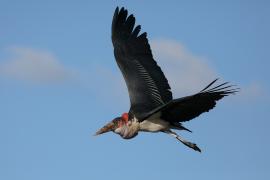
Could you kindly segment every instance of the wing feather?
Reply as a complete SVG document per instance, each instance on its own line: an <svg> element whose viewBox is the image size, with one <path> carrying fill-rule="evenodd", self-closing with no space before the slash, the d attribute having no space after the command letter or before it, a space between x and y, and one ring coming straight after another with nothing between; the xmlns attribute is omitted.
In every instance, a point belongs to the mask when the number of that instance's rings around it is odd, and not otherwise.
<svg viewBox="0 0 270 180"><path fill-rule="evenodd" d="M138 119L143 119L146 114L156 108L163 105L168 102L172 100L172 94L168 82L161 69L157 64L153 58L150 46L148 42L147 36L146 32L140 34L141 26L137 25L134 29L135 23L135 18L132 14L128 16L128 12L123 8L120 9L117 7L114 14L112 24L112 40L114 48L114 54L118 65L121 71L126 82L130 98L131 107L130 112L134 114Z"/></svg>
<svg viewBox="0 0 270 180"><path fill-rule="evenodd" d="M215 107L217 101L228 95L233 94L239 91L239 88L230 88L234 86L232 85L224 86L228 84L228 82L224 83L221 84L212 88L209 88L218 80L216 79L200 92L194 95L181 98L172 101L165 106L162 110L162 118L163 118L168 121L173 122L181 122L188 121L196 117L205 112L207 112Z"/></svg>

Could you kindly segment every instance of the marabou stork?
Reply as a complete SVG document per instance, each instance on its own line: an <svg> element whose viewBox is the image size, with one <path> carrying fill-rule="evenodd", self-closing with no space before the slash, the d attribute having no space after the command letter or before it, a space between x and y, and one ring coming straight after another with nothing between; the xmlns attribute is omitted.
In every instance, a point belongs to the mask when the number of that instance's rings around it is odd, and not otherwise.
<svg viewBox="0 0 270 180"><path fill-rule="evenodd" d="M153 58L148 41L146 32L140 34L141 26L139 25L135 26L135 18L132 14L128 16L128 11L122 7L121 10L117 7L114 13L112 24L112 41L114 48L114 53L116 61L124 77L129 93L131 107L128 113L123 113L121 116L114 119L94 134L97 135L111 131L119 135L126 140L135 137L140 131L147 132L161 132L169 134L187 146L197 151L202 152L197 145L186 140L181 137L171 129L191 131L183 126L182 122L188 121L215 107L217 101L227 95L236 93L238 89L234 88L227 82L213 86L217 79L212 82L202 90L196 94L176 99L173 99L171 90L167 80L162 71Z"/></svg>

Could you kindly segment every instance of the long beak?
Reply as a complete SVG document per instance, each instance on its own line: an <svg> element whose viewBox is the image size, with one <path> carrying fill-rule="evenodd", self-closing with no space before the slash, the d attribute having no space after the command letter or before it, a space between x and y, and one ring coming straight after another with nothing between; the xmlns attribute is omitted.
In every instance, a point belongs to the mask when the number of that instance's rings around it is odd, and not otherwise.
<svg viewBox="0 0 270 180"><path fill-rule="evenodd" d="M107 124L95 133L95 136L108 132L114 130L115 124L112 122L110 122Z"/></svg>

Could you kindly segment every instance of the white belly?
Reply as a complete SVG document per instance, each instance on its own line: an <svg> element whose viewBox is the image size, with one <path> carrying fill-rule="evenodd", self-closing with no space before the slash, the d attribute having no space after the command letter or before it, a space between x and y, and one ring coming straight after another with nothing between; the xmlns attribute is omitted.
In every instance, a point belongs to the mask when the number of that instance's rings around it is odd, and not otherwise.
<svg viewBox="0 0 270 180"><path fill-rule="evenodd" d="M152 116L149 118L145 120L139 124L139 130L142 131L152 132L156 132L164 130L167 130L169 127L169 122L163 120L159 118L160 116L161 115L157 114L153 116Z"/></svg>

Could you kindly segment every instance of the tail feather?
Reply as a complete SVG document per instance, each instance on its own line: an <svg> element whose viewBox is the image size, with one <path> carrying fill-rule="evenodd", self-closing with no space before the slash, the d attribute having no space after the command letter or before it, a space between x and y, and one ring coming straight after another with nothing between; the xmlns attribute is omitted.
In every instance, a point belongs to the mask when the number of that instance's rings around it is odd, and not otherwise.
<svg viewBox="0 0 270 180"><path fill-rule="evenodd" d="M173 122L171 123L172 127L171 128L179 130L185 130L191 133L192 133L192 131L185 127L180 123L178 122Z"/></svg>

